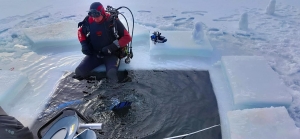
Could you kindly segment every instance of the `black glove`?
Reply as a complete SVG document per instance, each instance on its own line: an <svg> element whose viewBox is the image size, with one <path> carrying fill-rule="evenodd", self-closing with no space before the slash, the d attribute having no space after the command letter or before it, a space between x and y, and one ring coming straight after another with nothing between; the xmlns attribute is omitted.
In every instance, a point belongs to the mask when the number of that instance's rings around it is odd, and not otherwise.
<svg viewBox="0 0 300 139"><path fill-rule="evenodd" d="M118 40L114 40L116 41L113 41L113 43L107 46L103 47L101 52L105 55L110 55L114 52L120 48L120 46Z"/></svg>
<svg viewBox="0 0 300 139"><path fill-rule="evenodd" d="M82 52L83 54L91 56L93 54L88 50L82 50Z"/></svg>
<svg viewBox="0 0 300 139"><path fill-rule="evenodd" d="M82 49L82 53L86 55L92 55L93 53L92 54L91 47L86 43L88 42L84 41L82 42L81 43Z"/></svg>

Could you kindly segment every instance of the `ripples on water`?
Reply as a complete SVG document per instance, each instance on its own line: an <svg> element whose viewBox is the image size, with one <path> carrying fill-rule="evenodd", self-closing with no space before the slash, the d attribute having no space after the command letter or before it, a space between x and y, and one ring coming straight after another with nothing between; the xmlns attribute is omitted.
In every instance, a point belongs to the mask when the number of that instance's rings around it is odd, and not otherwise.
<svg viewBox="0 0 300 139"><path fill-rule="evenodd" d="M102 95L96 96L92 96L93 100L83 102L73 107L83 113L87 118L104 124L103 129L97 134L101 138L161 138L175 136L189 133L215 125L220 123L217 104L209 77L208 71L160 71L144 70L146 71L130 71L129 74L133 81L116 85L103 84L93 93ZM73 73L61 80L59 85L47 106L37 121L34 128L36 129L46 121L53 115L50 111L62 103L83 98L85 94L81 93L86 85L85 81L78 81L72 78ZM121 101L128 101L132 102L132 107L128 111L124 111L120 113L115 113L111 111L105 111L111 104L111 98L117 98ZM212 129L186 137L187 139L194 138L216 139L221 138L221 133L220 126Z"/></svg>

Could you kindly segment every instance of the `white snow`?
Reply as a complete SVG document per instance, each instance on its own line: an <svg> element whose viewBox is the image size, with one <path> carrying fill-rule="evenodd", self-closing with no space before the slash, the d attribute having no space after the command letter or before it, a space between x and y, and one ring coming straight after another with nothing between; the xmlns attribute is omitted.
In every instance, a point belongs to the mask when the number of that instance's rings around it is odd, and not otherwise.
<svg viewBox="0 0 300 139"><path fill-rule="evenodd" d="M223 56L222 59L222 66L227 77L229 82L230 87L232 91L233 100L235 105L240 108L248 108L276 106L289 106L292 101L292 97L289 92L287 88L279 78L278 74L274 72L263 57L259 56Z"/></svg>
<svg viewBox="0 0 300 139"><path fill-rule="evenodd" d="M282 92L286 94L270 95L274 97L292 95L292 101L289 107L272 108L272 112L264 109L264 113L282 116L280 120L287 121L289 125L285 125L288 130L281 130L277 135L283 138L293 137L295 128L290 125L295 124L300 128L300 46L300 33L299 29L300 23L300 0L278 0L272 5L272 1L264 0L229 0L225 1L219 0L192 0L180 1L166 0L162 1L158 0L147 1L133 0L104 0L100 2L105 6L110 5L115 7L124 6L129 7L134 15L135 23L141 26L136 26L133 41L133 47L134 57L129 65L125 65L123 61L124 68L135 69L186 69L209 70L213 86L218 103L222 133L222 138L227 139L231 138L229 127L235 126L227 120L232 117L227 112L239 109L235 103L228 77L223 75L221 57L230 56L263 56L265 61L261 66L253 67L259 69L264 66L264 74L273 80L264 79L258 85L255 81L252 86L241 85L244 87L260 89L282 81L289 91L275 91L275 93ZM57 38L61 35L67 38L68 34L63 34L63 29L56 26L47 29L24 31L35 27L48 26L65 22L79 23L86 16L89 5L94 1L90 0L75 2L71 0L47 0L43 1L35 0L22 1L18 0L2 0L0 7L0 70L6 70L13 69L27 75L28 83L16 98L15 103L9 104L10 108L9 114L16 116L24 125L31 125L38 113L42 110L44 105L53 92L59 80L65 71L73 71L80 62L83 57L80 51L80 46L77 40L64 42L68 40ZM187 52L182 52L183 56L179 56L172 53L165 55L152 55L149 34L158 29L168 40L166 44L170 47L184 47L176 42L193 46L193 31L200 21L202 25L202 30L212 48L209 57L190 56ZM234 78L240 78L250 75L257 78L256 73L246 69L247 64L238 68L246 70L247 74L243 74L240 70ZM248 14L248 29L240 29L240 22L243 12ZM249 123L244 123L252 129L267 131L260 126ZM182 31L188 33L179 39L179 35L168 36L168 32L178 33ZM67 32L74 28L74 34L69 32L69 35L77 36L77 24L67 30ZM59 31L50 33L44 36L39 33L47 33L50 29ZM131 16L127 11L122 9L129 21ZM283 99L278 99L271 102L281 104ZM266 121L272 121L274 117L265 117ZM254 100L248 100L244 97L244 102L249 103ZM38 40L32 39L34 35L41 38ZM287 109L289 115L293 121L283 111ZM250 118L256 114L248 112ZM1 84L0 89L5 88L5 84ZM272 137L273 132L265 136ZM281 83L279 89L284 88ZM274 14L265 14L269 11ZM271 98L267 99L270 105ZM69 46L72 42L75 46ZM4 73L0 77L6 77ZM244 117L239 119L243 121Z"/></svg>
<svg viewBox="0 0 300 139"><path fill-rule="evenodd" d="M249 109L230 111L228 112L228 116L230 131L231 139L298 139L300 135L300 129L295 126L293 119L291 119L285 107L271 107L269 108L265 108Z"/></svg>

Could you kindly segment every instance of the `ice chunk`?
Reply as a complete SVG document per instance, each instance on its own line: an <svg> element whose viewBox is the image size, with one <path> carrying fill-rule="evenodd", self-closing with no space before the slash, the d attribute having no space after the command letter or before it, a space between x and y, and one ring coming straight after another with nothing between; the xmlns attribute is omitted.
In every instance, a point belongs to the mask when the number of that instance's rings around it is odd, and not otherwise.
<svg viewBox="0 0 300 139"><path fill-rule="evenodd" d="M230 111L235 110L234 104L233 103L233 99L231 96L231 92L229 86L227 85L228 83L226 77L222 75L221 64L218 64L222 62L218 62L216 65L209 70L211 82L212 82L213 90L214 90L218 105L219 112L220 118L222 135L222 139L230 139L229 123L228 124L227 112Z"/></svg>
<svg viewBox="0 0 300 139"><path fill-rule="evenodd" d="M276 0L270 0L269 4L266 9L266 14L273 15L275 11Z"/></svg>
<svg viewBox="0 0 300 139"><path fill-rule="evenodd" d="M152 40L149 37L150 42L150 54L153 55L186 55L193 56L210 57L213 49L210 43L205 34L203 34L203 39L200 43L194 40L192 31L162 31L160 32L162 36L166 37L167 41L168 42L162 43L158 43L154 44ZM153 32L150 32L150 36L151 36Z"/></svg>
<svg viewBox="0 0 300 139"><path fill-rule="evenodd" d="M257 56L223 56L222 59L222 66L228 79L232 92L234 103L237 107L244 108L262 107L277 106L288 106L292 103L292 98L287 88L279 78L278 74L274 72L263 57Z"/></svg>
<svg viewBox="0 0 300 139"><path fill-rule="evenodd" d="M198 21L195 25L195 26L192 32L192 36L195 42L196 41L198 43L200 43L205 40L204 35L205 34L204 31L203 23L199 22Z"/></svg>
<svg viewBox="0 0 300 139"><path fill-rule="evenodd" d="M128 70L133 70L134 68L133 69L132 64L125 64L123 60L125 59L125 58L121 60L122 61L119 61L123 63L119 65L119 69L117 70L121 71ZM102 65L101 65L97 67L94 69L92 70L95 72L101 72L106 71L106 68L104 64Z"/></svg>
<svg viewBox="0 0 300 139"><path fill-rule="evenodd" d="M3 108L4 109L9 112L9 108L8 104L11 103L11 102L20 91L25 87L28 82L28 80L27 75L26 75L19 71L1 70L0 71L0 104Z"/></svg>
<svg viewBox="0 0 300 139"><path fill-rule="evenodd" d="M76 22L72 21L64 21L66 22L61 22L38 27L31 28L27 28L23 30L24 33L31 43L34 48L47 47L60 46L72 46L76 47L76 45L81 45L80 44L77 38L77 33L78 29L77 26L78 26Z"/></svg>
<svg viewBox="0 0 300 139"><path fill-rule="evenodd" d="M242 14L240 19L239 22L239 29L242 30L248 30L248 16L247 12L246 12Z"/></svg>
<svg viewBox="0 0 300 139"><path fill-rule="evenodd" d="M228 117L230 131L231 139L299 139L300 135L300 130L295 125L294 121L290 117L285 107L272 107L270 108L264 108L250 109L230 111L227 113Z"/></svg>

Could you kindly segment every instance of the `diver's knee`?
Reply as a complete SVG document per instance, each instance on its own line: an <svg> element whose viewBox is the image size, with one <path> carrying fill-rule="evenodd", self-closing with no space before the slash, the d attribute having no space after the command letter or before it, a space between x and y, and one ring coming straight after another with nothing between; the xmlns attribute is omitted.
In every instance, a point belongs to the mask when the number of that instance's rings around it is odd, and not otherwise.
<svg viewBox="0 0 300 139"><path fill-rule="evenodd" d="M75 74L79 76L83 74L82 73L79 67L78 66L75 70Z"/></svg>

